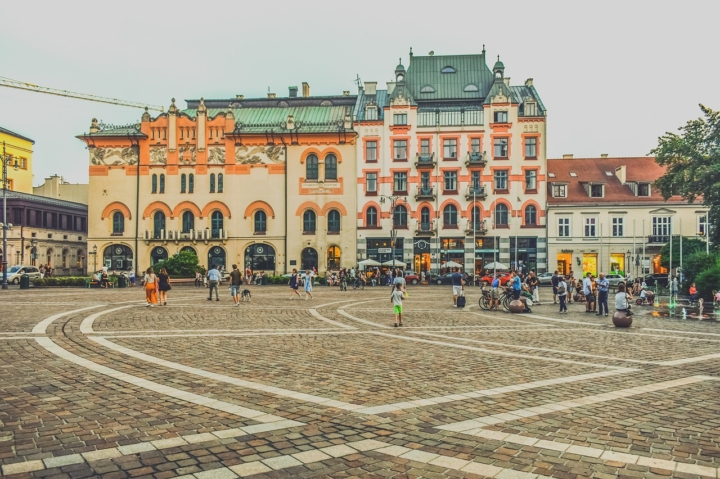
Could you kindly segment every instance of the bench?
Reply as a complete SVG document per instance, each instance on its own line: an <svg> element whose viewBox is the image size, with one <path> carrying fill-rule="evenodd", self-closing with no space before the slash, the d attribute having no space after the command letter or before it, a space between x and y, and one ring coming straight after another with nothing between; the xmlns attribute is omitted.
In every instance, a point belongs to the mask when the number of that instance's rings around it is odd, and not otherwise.
<svg viewBox="0 0 720 479"><path fill-rule="evenodd" d="M99 281L91 280L86 280L85 285L87 289L94 287L100 287L100 283ZM109 288L113 288L115 287L115 283L111 281L108 281L108 286Z"/></svg>

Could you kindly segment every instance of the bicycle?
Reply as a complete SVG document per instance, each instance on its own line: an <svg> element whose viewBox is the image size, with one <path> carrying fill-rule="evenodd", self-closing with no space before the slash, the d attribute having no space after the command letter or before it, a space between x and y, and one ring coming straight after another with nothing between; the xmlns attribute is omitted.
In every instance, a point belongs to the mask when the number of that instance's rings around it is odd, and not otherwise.
<svg viewBox="0 0 720 479"><path fill-rule="evenodd" d="M345 278L341 278L339 286L340 286L340 291L347 291L347 282Z"/></svg>
<svg viewBox="0 0 720 479"><path fill-rule="evenodd" d="M357 290L358 289L364 290L365 284L366 283L359 278L356 278L353 284L353 289Z"/></svg>

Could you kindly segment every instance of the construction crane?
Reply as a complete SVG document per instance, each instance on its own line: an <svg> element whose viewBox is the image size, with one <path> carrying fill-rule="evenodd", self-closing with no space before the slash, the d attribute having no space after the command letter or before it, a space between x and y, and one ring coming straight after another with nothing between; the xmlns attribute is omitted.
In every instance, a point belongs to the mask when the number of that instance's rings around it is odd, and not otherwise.
<svg viewBox="0 0 720 479"><path fill-rule="evenodd" d="M29 91L85 100L124 106L139 108L145 108L156 111L164 111L164 107L160 106L122 100L113 98L109 98L93 95L39 86L31 83L14 80L3 77L0 77L0 86L19 89Z"/></svg>

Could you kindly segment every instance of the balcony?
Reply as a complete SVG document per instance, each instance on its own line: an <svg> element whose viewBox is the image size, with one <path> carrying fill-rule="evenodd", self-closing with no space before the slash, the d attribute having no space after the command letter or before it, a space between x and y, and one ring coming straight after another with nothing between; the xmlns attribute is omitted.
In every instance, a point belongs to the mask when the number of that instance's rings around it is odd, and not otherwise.
<svg viewBox="0 0 720 479"><path fill-rule="evenodd" d="M434 153L428 154L423 154L417 153L416 156L415 166L419 169L424 168L435 168L436 162L434 157Z"/></svg>
<svg viewBox="0 0 720 479"><path fill-rule="evenodd" d="M486 155L485 153L477 152L468 152L467 159L464 164L468 167L483 167L487 164Z"/></svg>
<svg viewBox="0 0 720 479"><path fill-rule="evenodd" d="M669 235L662 236L664 235L650 235L652 236L648 236L648 243L651 244L664 244L670 241L670 237Z"/></svg>
<svg viewBox="0 0 720 479"><path fill-rule="evenodd" d="M465 231L468 236L481 235L485 235L487 232L486 222L484 220L480 222L472 222L471 220L467 220L466 227Z"/></svg>
<svg viewBox="0 0 720 479"><path fill-rule="evenodd" d="M466 200L485 200L487 197L487 190L485 186L478 186L468 185L467 190L465 196Z"/></svg>
<svg viewBox="0 0 720 479"><path fill-rule="evenodd" d="M153 230L145 230L143 238L148 244L152 241L162 241L166 243L173 240L176 244L182 242L190 242L195 243L201 241L209 242L211 240L219 240L226 241L228 237L227 230L222 229L216 230L205 229L203 230L192 230L185 232L178 230L160 230L157 232Z"/></svg>
<svg viewBox="0 0 720 479"><path fill-rule="evenodd" d="M433 236L435 232L432 220L429 222L424 222L416 221L416 225L415 234L417 236Z"/></svg>
<svg viewBox="0 0 720 479"><path fill-rule="evenodd" d="M426 187L422 186L418 186L416 192L415 196L415 200L436 200L436 190L435 186L428 186Z"/></svg>

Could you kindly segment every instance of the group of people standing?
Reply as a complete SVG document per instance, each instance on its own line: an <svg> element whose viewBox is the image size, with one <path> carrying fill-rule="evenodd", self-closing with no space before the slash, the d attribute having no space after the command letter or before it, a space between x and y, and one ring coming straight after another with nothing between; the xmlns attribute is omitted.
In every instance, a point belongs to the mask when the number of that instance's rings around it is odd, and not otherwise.
<svg viewBox="0 0 720 479"><path fill-rule="evenodd" d="M167 306L167 293L171 288L169 283L170 277L167 271L163 266L156 275L152 267L149 267L146 271L142 281L145 290L147 307L153 307L158 304L160 305Z"/></svg>

